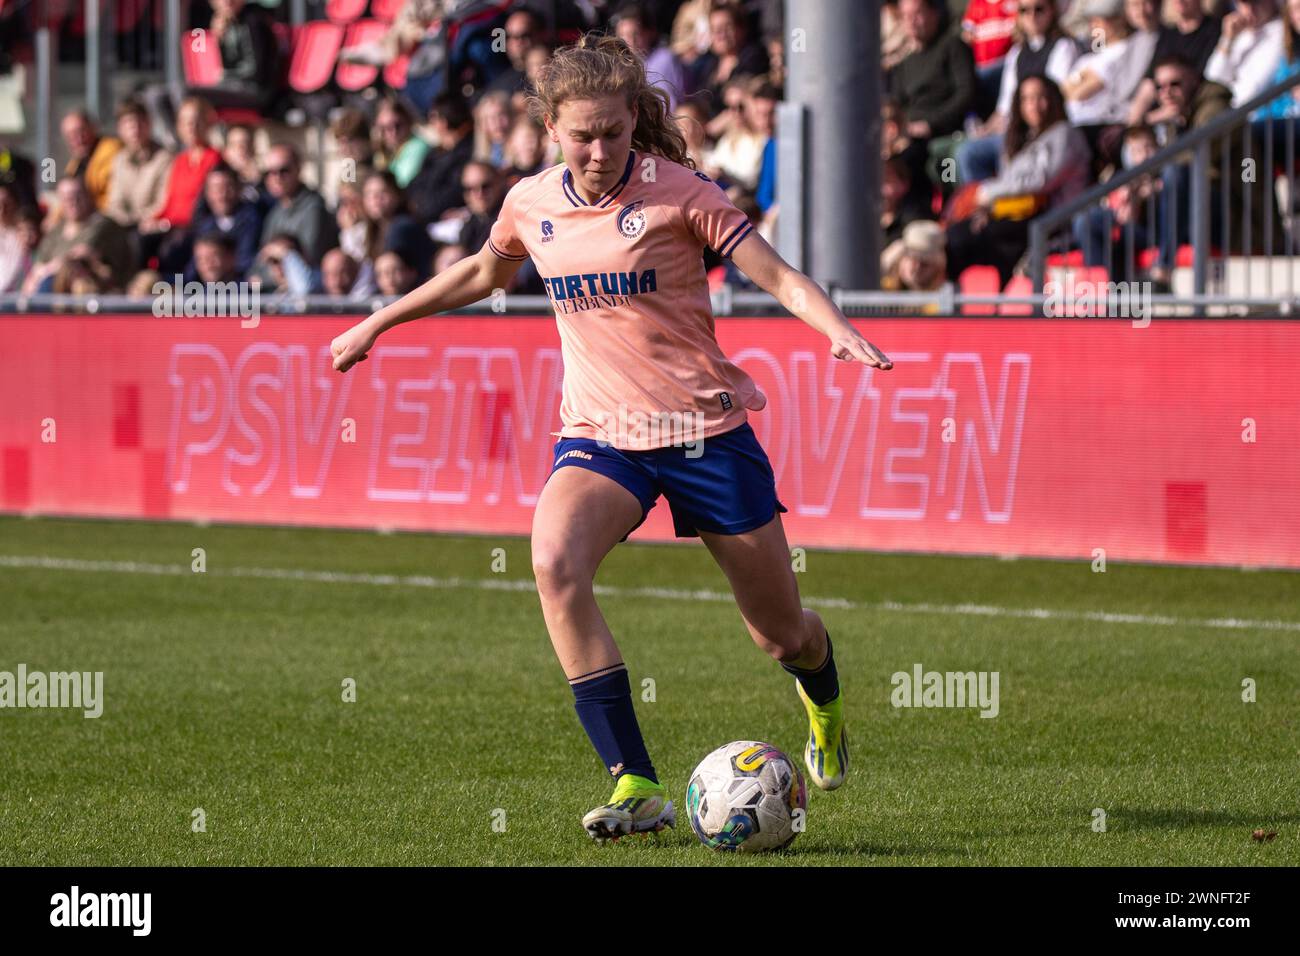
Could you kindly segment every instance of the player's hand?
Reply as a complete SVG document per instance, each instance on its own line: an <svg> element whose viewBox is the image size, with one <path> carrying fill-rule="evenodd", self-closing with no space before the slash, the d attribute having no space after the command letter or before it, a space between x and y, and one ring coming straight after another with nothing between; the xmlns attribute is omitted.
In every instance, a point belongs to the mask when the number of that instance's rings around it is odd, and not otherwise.
<svg viewBox="0 0 1300 956"><path fill-rule="evenodd" d="M850 327L831 337L831 353L836 359L861 362L866 365L887 370L892 369L892 361L854 329Z"/></svg>
<svg viewBox="0 0 1300 956"><path fill-rule="evenodd" d="M333 340L330 347L333 358L333 369L340 372L347 372L353 365L366 360L367 354L373 346L377 336L369 318L356 325Z"/></svg>

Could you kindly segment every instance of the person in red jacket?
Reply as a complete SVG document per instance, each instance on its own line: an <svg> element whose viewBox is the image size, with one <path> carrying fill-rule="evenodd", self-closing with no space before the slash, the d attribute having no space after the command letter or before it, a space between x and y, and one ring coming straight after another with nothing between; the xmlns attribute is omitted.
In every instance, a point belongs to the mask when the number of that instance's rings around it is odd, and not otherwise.
<svg viewBox="0 0 1300 956"><path fill-rule="evenodd" d="M192 223L196 203L201 193L206 175L221 162L221 154L208 143L213 116L212 107L200 97L189 97L183 102L177 115L177 134L183 147L172 162L166 191L159 206L144 218L138 226L141 256L145 262L156 255L159 259L158 269L165 275L182 271L190 256L188 229Z"/></svg>
<svg viewBox="0 0 1300 956"><path fill-rule="evenodd" d="M979 87L977 111L982 118L990 112L997 98L1005 58L1013 44L1019 0L969 0L961 25L962 37L972 50Z"/></svg>

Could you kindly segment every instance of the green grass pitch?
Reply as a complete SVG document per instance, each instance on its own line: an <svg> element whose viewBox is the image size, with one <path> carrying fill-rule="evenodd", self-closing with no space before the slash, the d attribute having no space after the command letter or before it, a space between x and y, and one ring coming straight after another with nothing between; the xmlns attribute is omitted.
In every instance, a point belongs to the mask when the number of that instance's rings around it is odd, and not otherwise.
<svg viewBox="0 0 1300 956"><path fill-rule="evenodd" d="M1077 563L809 551L800 583L834 635L853 745L852 775L839 792L810 792L807 829L786 854L747 856L713 854L695 841L682 808L688 774L704 753L732 739L766 739L798 757L807 728L790 679L751 643L733 604L716 597L727 585L702 546L620 545L601 568L602 605L628 662L640 717L654 761L680 809L677 830L597 847L580 830L580 815L609 796L610 784L582 731L541 621L526 540L9 518L0 519L0 669L104 671L104 716L91 720L72 710L0 709L0 864L115 865L656 865L1207 865L1300 864L1300 578L1293 573L1110 565L1104 574ZM989 720L970 709L894 709L890 676L919 663L927 670L1000 672L1000 715ZM207 573L191 572L192 549L205 549ZM1257 701L1242 702L1243 679L1255 680ZM492 572L494 548L505 549L505 573ZM356 702L343 702L344 679L356 680ZM1278 831L1270 843L1251 839L1254 828ZM195 809L203 808L207 832L192 831ZM1106 832L1094 832L1094 807L1105 811ZM639 694L646 677L655 681L652 703ZM33 566L32 558L63 559L57 566ZM291 570L278 578L246 569ZM1223 619L1270 623L1228 627Z"/></svg>

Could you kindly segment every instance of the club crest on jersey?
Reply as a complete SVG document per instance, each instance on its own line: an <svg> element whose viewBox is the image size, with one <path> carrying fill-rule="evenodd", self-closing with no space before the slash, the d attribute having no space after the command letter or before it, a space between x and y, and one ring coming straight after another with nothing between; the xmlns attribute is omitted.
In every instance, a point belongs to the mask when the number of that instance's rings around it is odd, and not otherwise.
<svg viewBox="0 0 1300 956"><path fill-rule="evenodd" d="M545 243L554 240L554 228L552 222L548 219L541 220L541 242Z"/></svg>
<svg viewBox="0 0 1300 956"><path fill-rule="evenodd" d="M636 240L646 229L646 218L643 208L644 200L637 200L623 207L617 218L617 225L620 235L629 240Z"/></svg>

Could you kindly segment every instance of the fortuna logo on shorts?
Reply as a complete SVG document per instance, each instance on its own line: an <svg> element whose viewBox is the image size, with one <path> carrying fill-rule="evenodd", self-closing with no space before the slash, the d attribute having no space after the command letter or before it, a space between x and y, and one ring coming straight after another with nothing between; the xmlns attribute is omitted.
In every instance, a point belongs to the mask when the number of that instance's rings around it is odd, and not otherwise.
<svg viewBox="0 0 1300 956"><path fill-rule="evenodd" d="M573 457L588 461L593 460L594 456L589 453L574 449L560 456L556 461L556 465L568 458Z"/></svg>
<svg viewBox="0 0 1300 956"><path fill-rule="evenodd" d="M557 313L571 314L577 312L628 305L633 295L657 292L656 269L638 271L587 273L542 278Z"/></svg>
<svg viewBox="0 0 1300 956"><path fill-rule="evenodd" d="M643 210L644 200L637 200L623 207L617 219L617 227L619 232L625 239L634 240L644 232L646 227L646 217Z"/></svg>

